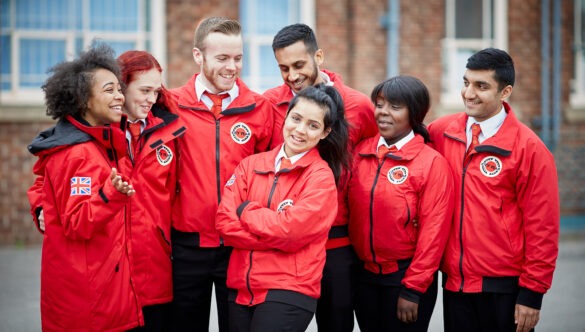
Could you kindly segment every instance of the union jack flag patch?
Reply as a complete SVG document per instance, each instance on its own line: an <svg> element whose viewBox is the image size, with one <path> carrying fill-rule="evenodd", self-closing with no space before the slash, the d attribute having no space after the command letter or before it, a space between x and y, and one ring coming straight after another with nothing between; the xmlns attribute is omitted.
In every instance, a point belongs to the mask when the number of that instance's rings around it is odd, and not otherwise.
<svg viewBox="0 0 585 332"><path fill-rule="evenodd" d="M91 177L72 177L71 180L71 196L78 195L91 195Z"/></svg>

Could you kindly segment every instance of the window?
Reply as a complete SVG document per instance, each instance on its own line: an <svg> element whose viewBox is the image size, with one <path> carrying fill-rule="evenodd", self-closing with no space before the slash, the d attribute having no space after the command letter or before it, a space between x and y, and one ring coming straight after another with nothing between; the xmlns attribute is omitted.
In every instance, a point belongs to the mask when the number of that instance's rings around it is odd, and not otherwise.
<svg viewBox="0 0 585 332"><path fill-rule="evenodd" d="M571 108L580 109L585 109L585 54L584 50L585 46L585 0L575 0L574 21L575 19L574 30L574 38L575 52L574 56L575 66L574 78L572 82L572 87L570 95L570 102Z"/></svg>
<svg viewBox="0 0 585 332"><path fill-rule="evenodd" d="M486 47L495 47L503 49L507 49L507 0L446 0L446 37L442 42L442 53L443 70L441 100L442 108L458 109L462 107L460 92L467 59L474 53Z"/></svg>
<svg viewBox="0 0 585 332"><path fill-rule="evenodd" d="M0 54L1 58L0 73L1 104L42 104L43 98L41 86L48 76L48 69L60 62L72 59L89 46L94 39L107 43L119 54L130 49L141 49L151 51L164 66L165 60L162 56L165 44L160 44L161 39L165 42L163 30L157 27L164 26L160 21L164 21L164 0L31 0L0 0Z"/></svg>
<svg viewBox="0 0 585 332"><path fill-rule="evenodd" d="M244 47L244 62L241 76L245 83L253 90L260 92L272 87L282 84L282 78L272 50L272 40L275 34L286 25L302 22L314 28L314 0L241 0L240 5L240 20L243 29Z"/></svg>

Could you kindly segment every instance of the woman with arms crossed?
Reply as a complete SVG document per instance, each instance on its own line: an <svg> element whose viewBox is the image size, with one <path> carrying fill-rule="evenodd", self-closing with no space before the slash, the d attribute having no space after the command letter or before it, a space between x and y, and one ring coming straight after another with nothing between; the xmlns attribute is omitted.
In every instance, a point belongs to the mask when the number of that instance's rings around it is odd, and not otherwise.
<svg viewBox="0 0 585 332"><path fill-rule="evenodd" d="M318 85L303 90L292 99L283 128L284 143L271 151L250 156L241 162L226 185L216 220L216 226L227 244L234 247L228 267L227 287L230 291L229 302L230 331L304 331L313 317L320 292L320 281L325 260L325 246L330 228L337 214L337 197L336 182L340 177L343 168L349 164L347 150L348 128L340 95L333 87Z"/></svg>

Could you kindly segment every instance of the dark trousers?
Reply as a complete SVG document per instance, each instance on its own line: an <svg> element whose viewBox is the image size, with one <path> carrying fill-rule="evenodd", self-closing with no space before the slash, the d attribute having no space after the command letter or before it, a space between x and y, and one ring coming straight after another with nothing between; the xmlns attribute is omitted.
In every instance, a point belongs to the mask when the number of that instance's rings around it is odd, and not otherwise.
<svg viewBox="0 0 585 332"><path fill-rule="evenodd" d="M354 302L356 270L359 261L351 245L343 247L332 249L326 251L326 262L324 268L321 284L321 295L318 301L316 313L316 320L319 332L349 332L353 331L354 323Z"/></svg>
<svg viewBox="0 0 585 332"><path fill-rule="evenodd" d="M173 258L173 290L174 298L172 304L172 331L208 331L210 312L212 287L214 286L217 306L219 332L227 332L229 323L227 301L227 289L226 284L227 268L231 251L231 247L203 248L173 242L172 248Z"/></svg>
<svg viewBox="0 0 585 332"><path fill-rule="evenodd" d="M514 322L514 315L517 296L517 293L470 293L454 292L443 290L443 311L445 332L516 332L516 326Z"/></svg>
<svg viewBox="0 0 585 332"><path fill-rule="evenodd" d="M144 332L162 332L169 331L170 327L169 325L170 321L169 316L171 307L171 303L163 303L165 304L160 304L142 307L144 308L142 309L145 323L145 325L131 330L129 331Z"/></svg>
<svg viewBox="0 0 585 332"><path fill-rule="evenodd" d="M229 316L231 320L229 331L233 332L302 332L306 330L312 319L313 313L309 311L293 305L277 302L271 302L267 301L252 307L240 305L234 302L229 302Z"/></svg>
<svg viewBox="0 0 585 332"><path fill-rule="evenodd" d="M421 296L418 308L418 317L416 322L409 324L404 323L397 318L397 305L402 286L395 286L382 285L360 280L358 280L356 287L356 316L360 330L363 332L406 331L427 331L435 304L438 290L437 279L435 274L435 279L424 294Z"/></svg>

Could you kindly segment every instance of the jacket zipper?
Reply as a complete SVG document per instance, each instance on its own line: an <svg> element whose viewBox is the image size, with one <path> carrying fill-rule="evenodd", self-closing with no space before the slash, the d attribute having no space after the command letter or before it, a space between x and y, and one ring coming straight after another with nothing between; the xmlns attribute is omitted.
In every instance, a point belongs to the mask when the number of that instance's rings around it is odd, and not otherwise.
<svg viewBox="0 0 585 332"><path fill-rule="evenodd" d="M219 119L215 119L216 131L216 137L215 141L216 145L216 157L215 155L216 163L216 184L217 192L218 206L221 200L221 194L220 171L220 124ZM220 246L221 246L225 245L224 244L223 238L219 237Z"/></svg>
<svg viewBox="0 0 585 332"><path fill-rule="evenodd" d="M379 274L382 274L382 266L376 262L376 255L374 247L374 239L373 235L374 231L374 226L373 207L375 187L376 187L379 177L382 166L384 163L385 159L379 163L374 180L370 194L370 212L369 210L370 218L370 235L369 233L370 241L370 250L372 255L372 259L374 263L378 265Z"/></svg>
<svg viewBox="0 0 585 332"><path fill-rule="evenodd" d="M460 246L460 251L459 270L461 277L461 281L459 291L462 292L464 288L464 280L465 280L463 268L463 259L464 255L463 238L463 221L464 211L465 203L464 205L465 180L466 172L469 165L473 156L467 158L464 156L462 172L461 194L460 217L460 221L459 234L460 238L459 242Z"/></svg>

